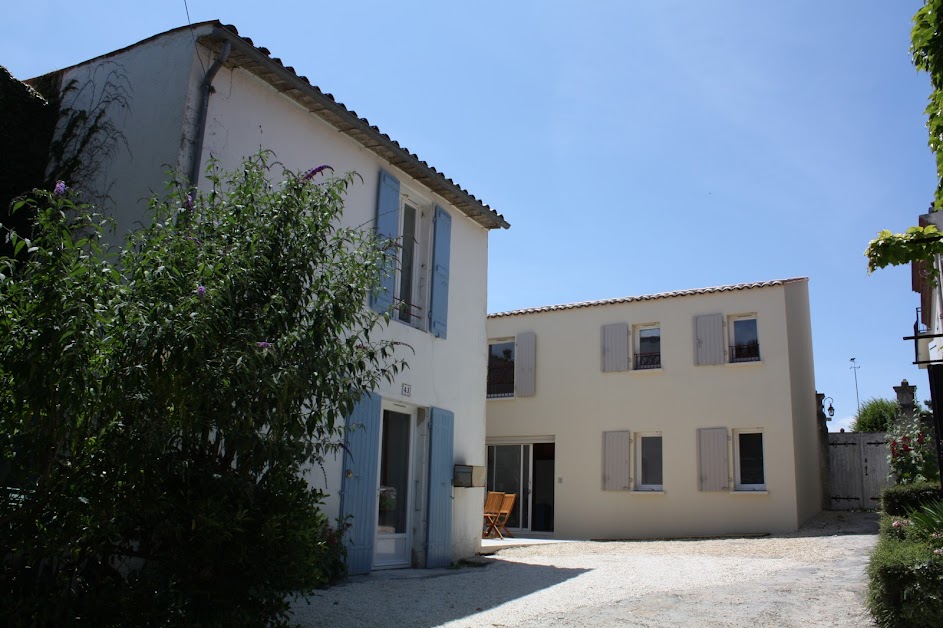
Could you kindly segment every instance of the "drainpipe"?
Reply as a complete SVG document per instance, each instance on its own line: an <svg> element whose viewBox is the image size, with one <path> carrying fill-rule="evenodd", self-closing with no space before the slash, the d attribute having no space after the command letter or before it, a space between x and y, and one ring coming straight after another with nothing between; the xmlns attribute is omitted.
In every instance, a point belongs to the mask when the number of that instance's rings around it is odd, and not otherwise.
<svg viewBox="0 0 943 628"><path fill-rule="evenodd" d="M196 131L194 151L192 158L189 180L191 188L195 188L200 174L202 153L208 113L209 99L212 89L212 82L219 69L228 58L231 50L231 42L226 40L220 54L206 73L201 86L201 98Z"/></svg>

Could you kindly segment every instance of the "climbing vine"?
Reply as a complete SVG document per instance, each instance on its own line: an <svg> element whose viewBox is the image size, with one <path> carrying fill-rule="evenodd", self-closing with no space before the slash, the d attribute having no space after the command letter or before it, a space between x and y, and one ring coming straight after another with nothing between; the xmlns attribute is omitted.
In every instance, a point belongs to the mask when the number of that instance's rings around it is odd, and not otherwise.
<svg viewBox="0 0 943 628"><path fill-rule="evenodd" d="M911 34L911 48L912 62L916 68L929 74L932 88L925 111L927 115L928 144L935 155L938 181L935 192L933 211L943 209L943 0L925 0L924 6L919 9L914 16ZM910 227L905 233L896 234L884 229L870 242L865 254L868 258L868 272L891 265L900 265L918 261L926 261L930 273L929 280L936 283L938 273L932 262L936 254L943 254L943 234L934 225Z"/></svg>

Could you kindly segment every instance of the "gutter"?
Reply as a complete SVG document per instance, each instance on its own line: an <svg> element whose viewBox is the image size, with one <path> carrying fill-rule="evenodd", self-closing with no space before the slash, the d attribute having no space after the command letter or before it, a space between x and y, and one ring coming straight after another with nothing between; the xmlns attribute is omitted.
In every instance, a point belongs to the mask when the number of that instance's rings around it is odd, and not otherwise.
<svg viewBox="0 0 943 628"><path fill-rule="evenodd" d="M191 188L196 188L200 173L202 153L208 113L209 97L213 90L212 81L220 68L228 59L231 49L230 41L225 41L219 55L206 73L201 85L201 98L195 137L195 145L191 163L189 180Z"/></svg>

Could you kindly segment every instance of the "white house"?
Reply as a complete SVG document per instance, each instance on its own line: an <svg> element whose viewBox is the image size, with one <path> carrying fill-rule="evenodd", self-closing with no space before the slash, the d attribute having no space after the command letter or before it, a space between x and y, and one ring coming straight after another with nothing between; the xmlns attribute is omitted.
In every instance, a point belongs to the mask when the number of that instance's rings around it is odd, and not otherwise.
<svg viewBox="0 0 943 628"><path fill-rule="evenodd" d="M110 72L127 80L129 107L109 112L127 143L101 174L101 181L82 183L110 191L119 231L127 230L143 218L148 191L161 192L169 166L190 174L193 183L204 187L203 167L211 157L228 170L262 147L273 150L278 160L295 171L329 163L337 172L357 171L364 181L350 189L343 218L345 225L375 225L380 232L402 239L399 268L378 308L398 303L385 337L412 346L408 371L363 400L351 420L364 426L348 437L351 455L335 458L325 467L328 516L353 515L348 562L352 574L380 568L441 565L475 553L480 547L483 488L452 488L453 464L485 465L486 293L489 230L509 227L503 217L275 58L231 27L217 22L206 22L162 33L128 47L55 73L63 85L73 79L92 88L79 93L79 98L94 97ZM312 474L311 483L324 483L321 472Z"/></svg>
<svg viewBox="0 0 943 628"><path fill-rule="evenodd" d="M520 495L510 527L524 533L550 533L559 538L644 538L794 531L821 508L821 486L811 330L807 279L789 279L533 308L488 315L489 360L487 426L488 488Z"/></svg>

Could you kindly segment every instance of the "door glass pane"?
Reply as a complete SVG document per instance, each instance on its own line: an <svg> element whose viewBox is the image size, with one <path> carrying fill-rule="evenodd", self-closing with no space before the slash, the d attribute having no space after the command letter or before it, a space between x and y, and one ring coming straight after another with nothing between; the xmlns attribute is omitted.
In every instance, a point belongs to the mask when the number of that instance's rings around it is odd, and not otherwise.
<svg viewBox="0 0 943 628"><path fill-rule="evenodd" d="M521 445L499 445L494 447L494 480L492 490L505 493L513 493L518 495L514 509L508 521L507 528L520 528L519 504L521 500L520 494L521 480Z"/></svg>
<svg viewBox="0 0 943 628"><path fill-rule="evenodd" d="M410 415L391 411L384 411L381 445L380 481L378 507L378 533L382 534L405 533L407 528L407 517L410 428Z"/></svg>
<svg viewBox="0 0 943 628"><path fill-rule="evenodd" d="M533 488L532 493L531 530L548 532L553 531L553 498L555 478L554 466L555 450L554 443L533 444Z"/></svg>

